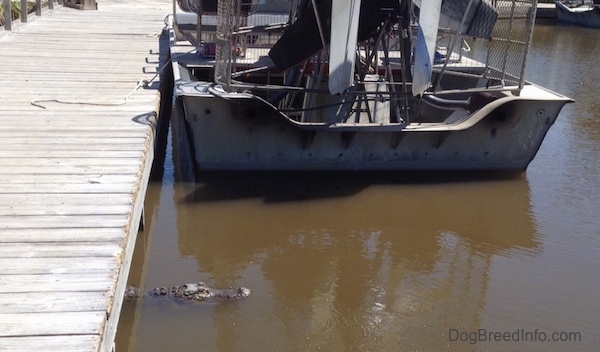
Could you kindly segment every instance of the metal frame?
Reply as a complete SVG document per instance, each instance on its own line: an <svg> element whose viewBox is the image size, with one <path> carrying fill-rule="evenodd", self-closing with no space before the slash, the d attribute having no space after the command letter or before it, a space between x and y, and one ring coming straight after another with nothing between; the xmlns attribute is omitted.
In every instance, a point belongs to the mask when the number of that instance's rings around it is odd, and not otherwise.
<svg viewBox="0 0 600 352"><path fill-rule="evenodd" d="M257 22L252 13L242 13L242 0L231 0L219 2L217 34L217 56L215 70L215 83L221 85L226 92L239 92L249 90L264 98L281 111L298 116L298 122L310 121L314 112L335 103L352 106L338 117L346 122L354 113L365 112L371 121L370 101L388 102L391 107L390 122L408 123L415 106L419 104L419 97L412 97L410 73L406 71L411 65L411 58L401 54L412 52L407 46L413 46L417 24L414 12L407 8L403 16L411 16L411 22L396 18L384 20L378 29L379 35L371 40L356 44L357 61L355 86L337 96L330 95L322 84L327 74L328 52L323 28L316 13L319 34L325 48L296 68L303 73L297 78L291 69L285 72L277 72L273 67L256 61L254 66L249 58L252 52L251 36L272 35L265 28L283 29L281 23ZM460 31L475 0L465 0L468 9L463 13L458 29L440 28L439 33L451 39L445 57L433 68L434 75L432 89L427 90L424 95L451 95L461 93L470 94L480 92L507 92L518 96L526 83L525 73L537 7L537 0L506 0L499 5L493 0L479 0L488 7L502 6L494 9L498 15L490 38L472 39ZM474 83L485 78L490 83L458 89L445 83L445 77L458 77L471 78ZM365 76L373 73L378 74L381 80L366 82ZM250 75L264 77L260 82L243 79ZM400 4L410 7L415 5L409 0L403 0ZM477 47L473 52L463 51L463 47ZM297 95L303 93L302 104L298 105ZM314 0L307 0L313 7L313 11L317 11ZM261 13L260 19L267 18L270 13ZM294 4L294 0L274 0ZM274 96L284 97L280 99L267 99ZM295 12L290 5L290 15ZM399 75L400 69L407 74Z"/></svg>

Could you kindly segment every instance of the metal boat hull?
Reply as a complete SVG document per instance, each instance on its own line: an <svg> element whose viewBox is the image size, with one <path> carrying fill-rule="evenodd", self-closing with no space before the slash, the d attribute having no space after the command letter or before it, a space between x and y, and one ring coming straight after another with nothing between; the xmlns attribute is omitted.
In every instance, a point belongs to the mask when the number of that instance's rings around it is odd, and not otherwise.
<svg viewBox="0 0 600 352"><path fill-rule="evenodd" d="M595 28L600 28L600 7L591 4L577 7L570 7L560 2L556 2L557 17L559 21L574 24L581 26Z"/></svg>
<svg viewBox="0 0 600 352"><path fill-rule="evenodd" d="M473 126L463 130L423 129L414 128L402 131L346 131L301 129L271 112L236 103L207 94L198 93L178 96L177 100L183 109L185 123L197 169L202 170L525 170L536 154L546 134L568 99L558 97L554 100L523 98L509 101L495 108ZM532 85L531 90L542 89Z"/></svg>

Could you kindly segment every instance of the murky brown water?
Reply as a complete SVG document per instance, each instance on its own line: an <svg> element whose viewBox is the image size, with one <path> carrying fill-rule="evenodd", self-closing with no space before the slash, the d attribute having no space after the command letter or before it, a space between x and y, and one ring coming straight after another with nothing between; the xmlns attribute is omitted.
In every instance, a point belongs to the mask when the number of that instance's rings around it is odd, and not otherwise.
<svg viewBox="0 0 600 352"><path fill-rule="evenodd" d="M550 24L537 26L528 79L578 100L565 107L527 172L519 176L461 175L411 175L396 177L388 175L300 174L271 175L261 174L221 175L196 184L176 181L171 149L167 149L163 179L150 185L147 198L147 229L139 238L129 282L148 287L173 285L201 280L218 287L245 286L253 291L246 300L184 304L151 301L125 302L117 342L117 351L469 351L593 351L600 347L600 194L600 99L597 30Z"/></svg>

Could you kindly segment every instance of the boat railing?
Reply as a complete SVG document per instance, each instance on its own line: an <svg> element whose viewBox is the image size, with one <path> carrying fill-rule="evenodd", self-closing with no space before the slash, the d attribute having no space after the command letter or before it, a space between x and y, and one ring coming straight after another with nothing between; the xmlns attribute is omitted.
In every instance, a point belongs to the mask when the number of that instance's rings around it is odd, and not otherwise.
<svg viewBox="0 0 600 352"><path fill-rule="evenodd" d="M12 31L15 23L20 17L20 23L27 23L29 20L29 16L28 5L31 1L23 0L19 2L10 0L2 0L2 6L3 10L0 15L4 20L4 31ZM36 0L34 8L35 16L42 16L42 11L47 5L47 9L52 10L54 9L55 0ZM13 13L17 12L20 13L18 17L14 19ZM60 5L64 4L62 0L55 1Z"/></svg>

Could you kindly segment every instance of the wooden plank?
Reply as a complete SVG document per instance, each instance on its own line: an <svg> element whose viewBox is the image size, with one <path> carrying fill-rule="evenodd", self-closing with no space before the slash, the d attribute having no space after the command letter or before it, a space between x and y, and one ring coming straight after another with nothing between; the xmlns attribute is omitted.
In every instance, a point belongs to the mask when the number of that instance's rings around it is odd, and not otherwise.
<svg viewBox="0 0 600 352"><path fill-rule="evenodd" d="M70 335L48 336L30 336L4 337L0 338L0 351L23 352L29 352L33 351L40 352L96 352L100 339L99 335L95 334L93 335Z"/></svg>
<svg viewBox="0 0 600 352"><path fill-rule="evenodd" d="M73 38L75 34L85 34L86 38L93 40L97 38L115 37L115 43L121 42L118 38L129 39L136 36L138 42L149 39L149 35L157 32L157 26L151 27L150 24L164 21L164 12L158 17L153 13L142 6L137 6L139 12L132 15L132 7L122 9L129 14L129 18L113 11L104 11L106 8L88 13L76 14L72 16L68 14L60 14L60 22L51 17L45 17L43 29L48 29L48 31L44 31L40 28L27 27L28 31L25 33L18 33L14 36L21 37L25 37L29 34L34 33L38 38L53 37L59 37L64 39L69 37ZM124 25L126 24L130 25L127 27L123 26L121 32L117 32L115 25ZM91 29L97 29L97 32L91 32ZM76 43L81 43L81 40L77 40ZM142 16L145 20L139 20ZM87 24L87 26L80 26L83 24ZM163 10L169 11L169 8ZM111 17L106 15L110 13Z"/></svg>
<svg viewBox="0 0 600 352"><path fill-rule="evenodd" d="M94 39L90 39L90 43L93 42L97 46L81 46L79 41L73 40L70 42L63 37L58 36L54 36L55 40L51 43L47 43L40 41L36 41L28 37L22 37L20 41L23 44L15 49L16 56L9 55L5 58L14 60L22 57L23 54L29 47L32 51L32 55L36 57L46 57L53 59L54 57L46 54L51 53L64 52L64 58L78 58L82 56L88 58L92 55L97 55L98 60L114 60L114 56L107 55L107 53L114 54L118 54L131 53L135 54L144 49L145 43L140 43L132 42L130 47L126 48L120 47L124 50L121 52L117 52L108 45L112 42L114 43L114 38L104 36ZM123 56L123 60L140 61L142 57L135 55ZM70 48L74 52L67 52ZM20 47L26 44L26 48ZM60 45L64 45L62 51ZM80 64L89 64L85 62Z"/></svg>
<svg viewBox="0 0 600 352"><path fill-rule="evenodd" d="M0 244L0 258L42 258L49 257L72 258L82 258L117 257L123 252L119 242L110 243L110 242L101 243L79 242L57 243L49 243L45 242L37 243L25 243L4 243ZM85 287L80 288L85 290Z"/></svg>
<svg viewBox="0 0 600 352"><path fill-rule="evenodd" d="M138 82L144 79L150 79L156 72L156 67L149 65L141 68L145 73L143 76L141 73L139 79L131 83L116 85L111 89L108 87L96 87L84 84L75 84L68 89L50 91L41 86L36 89L37 83L30 86L26 85L21 85L11 90L30 94L23 96L18 96L19 101L34 99L41 102L47 101L49 103L56 99L61 99L66 104L70 104L75 106L82 105L96 105L100 106L107 105L114 105L118 106L136 102L141 103L152 101L153 95L148 94L145 89L138 88ZM36 60L32 60L32 64L36 64ZM42 64L44 60L42 60L37 64ZM80 94L73 94L76 92Z"/></svg>
<svg viewBox="0 0 600 352"><path fill-rule="evenodd" d="M116 144L105 143L103 144L96 144L94 140L87 144L48 144L37 146L32 146L25 143L10 143L2 144L2 149L5 151L24 151L45 150L49 152L60 151L92 151L96 152L111 151L140 151L141 149L139 144L134 143L124 144L126 143ZM1 174L3 170L0 170Z"/></svg>
<svg viewBox="0 0 600 352"><path fill-rule="evenodd" d="M93 273L101 273L116 272L118 262L117 258L111 257L102 257L98 258L90 258L86 261L80 260L73 260L73 258L20 258L19 265L15 266L15 260L12 258L0 258L0 265L3 269L3 274L7 275L24 274L30 275L37 274L78 274L85 275Z"/></svg>
<svg viewBox="0 0 600 352"><path fill-rule="evenodd" d="M116 72L112 74L105 72L105 77L110 77L115 78L116 86L123 89L128 88L133 89L141 80L145 80L149 81L163 66L159 66L155 57L147 57L144 59L139 59L134 62L120 62L128 66L136 66L135 70L131 70L125 75L121 76ZM63 72L64 74L61 80L63 81L71 77L76 78L73 83L91 90L95 88L92 81L92 83L85 84L80 75L75 76L72 70L77 69L92 74L98 74L102 73L102 67L107 65L81 65L74 64L69 66L67 62L56 62L56 65L51 67L47 72L52 74ZM4 68L5 72L13 71L18 69L18 61L11 62L9 58ZM40 70L34 66L29 66L25 69L24 74L34 76ZM16 78L25 86L30 85L34 86L39 83L40 79L35 80L23 81L24 77ZM44 61L49 62L47 58L30 57L31 64L39 64ZM104 62L95 62L98 64L108 64L108 61ZM142 90L138 90L142 95L147 94ZM55 93L51 91L44 90L45 93ZM55 54L60 56L60 53ZM41 75L45 74L42 71Z"/></svg>
<svg viewBox="0 0 600 352"><path fill-rule="evenodd" d="M97 25L97 20L102 20L103 18L99 12L95 12L96 17L91 18L92 24L96 24L91 29L89 25L80 29L76 27L68 27L77 24L82 25L81 21L70 21L65 18L63 23L53 23L46 18L44 27L48 27L48 32L31 30L30 25L27 32L14 32L11 38L4 39L8 42L16 42L28 44L50 42L47 40L40 40L36 42L33 38L44 39L54 39L74 48L93 50L103 49L107 51L114 51L120 48L124 49L129 48L130 52L138 53L148 47L144 48L143 44L148 44L148 40L144 42L144 38L152 40L147 34L158 33L155 26L154 31L147 27L148 33L144 34L140 33L126 32L119 35L112 32L109 24L104 27ZM68 41L69 37L73 38L76 33L81 33L85 35L86 42L82 44L82 39ZM115 20L126 21L126 19L120 19L116 16L108 18L104 18L109 22L115 22ZM129 23L120 23L120 25L129 25L128 29L135 29L131 26L136 20L130 20ZM123 46L124 41L131 44L131 47ZM135 28L138 30L144 30L144 28ZM97 32L91 32L91 30L97 30ZM112 40L113 46L109 46Z"/></svg>
<svg viewBox="0 0 600 352"><path fill-rule="evenodd" d="M105 81L87 82L83 80L80 81L72 79L69 80L70 77L63 75L61 80L57 80L52 83L54 89L67 89L77 87L81 89L87 89L92 90L97 93L109 92L114 91L116 87L123 90L124 93L128 93L134 90L140 81L146 77L140 75L132 79L125 81ZM44 86L46 82L39 82L28 80L24 77L15 80L15 82L20 83L22 88L25 87L29 90L38 90L46 92L47 87ZM87 99L90 101L103 101L100 99L95 99Z"/></svg>
<svg viewBox="0 0 600 352"><path fill-rule="evenodd" d="M0 184L10 185L19 184L32 184L30 183L41 184L65 183L72 184L130 184L132 185L137 183L138 179L137 175L105 175L101 174L79 175L52 175L40 176L36 174L30 174L12 175L0 174Z"/></svg>
<svg viewBox="0 0 600 352"><path fill-rule="evenodd" d="M133 199L131 194L55 194L51 196L35 194L7 194L2 196L3 205L7 210L11 207L29 206L36 207L44 207L49 214L53 214L52 208L62 206L66 206L74 208L80 207L105 205L108 206L118 206L123 205L128 206L132 205Z"/></svg>
<svg viewBox="0 0 600 352"><path fill-rule="evenodd" d="M84 145L91 138L87 137L74 137L58 138L46 136L47 137L0 137L0 144L26 144L30 145L57 144L71 144ZM134 144L139 148L140 145L144 145L146 141L146 137L100 137L96 136L93 141L94 144Z"/></svg>
<svg viewBox="0 0 600 352"><path fill-rule="evenodd" d="M106 151L94 150L83 150L79 149L71 150L65 150L29 149L23 148L23 150L0 150L0 158L91 158L89 157L98 158L137 158L138 160L145 154L140 150L110 150Z"/></svg>
<svg viewBox="0 0 600 352"><path fill-rule="evenodd" d="M31 105L33 101L39 98L31 95L30 92L16 92L22 96L9 101L0 99L0 106L3 106L3 113L10 114L17 112L22 114L35 115L46 117L58 116L60 114L64 115L66 113L75 115L77 122L77 117L84 121L80 114L81 109L75 109L73 104L48 103L43 104L47 109L42 109L38 106ZM139 104L110 104L108 105L85 105L86 110L90 121L101 118L101 113L120 113L112 119L117 123L122 119L126 117L132 122L136 122L141 120L148 121L147 115L155 116L146 110L141 110L143 105ZM128 116L123 116L124 111L130 114ZM40 114L41 110L45 113Z"/></svg>
<svg viewBox="0 0 600 352"><path fill-rule="evenodd" d="M43 17L44 23L43 28L35 28L32 26L27 26L27 32L23 33L15 32L15 36L21 39L29 34L36 34L36 37L41 38L49 37L72 38L77 34L85 34L86 38L93 40L97 38L116 37L114 41L116 43L122 42L125 39L132 39L137 36L137 41L148 39L150 35L157 32L157 27L150 25L164 21L165 9L168 14L169 8L163 9L162 18L138 5L134 10L131 6L129 8L123 7L124 12L129 14L129 18L113 11L109 11L103 12L106 8L90 13L86 13L76 14L72 16L68 14L60 14L60 22L52 17ZM115 25L122 25L123 32L117 33ZM81 39L73 42L82 43ZM137 9L139 12L132 14ZM139 20L142 16L145 20ZM92 33L92 29L98 30ZM113 25L107 25L108 22ZM81 26L85 24L88 26Z"/></svg>
<svg viewBox="0 0 600 352"><path fill-rule="evenodd" d="M8 293L0 293L0 314L13 313L35 313L64 312L95 311L106 312L110 298L107 292L89 291L85 291L85 287L78 288L81 291L66 292L38 291L38 289L32 287L30 292Z"/></svg>
<svg viewBox="0 0 600 352"><path fill-rule="evenodd" d="M33 183L29 182L30 183L11 183L9 187L0 187L0 194L20 194L24 193L43 194L70 193L84 194L99 193L118 193L129 194L137 185L134 183L91 183L39 183L32 186Z"/></svg>
<svg viewBox="0 0 600 352"><path fill-rule="evenodd" d="M104 215L118 215L129 214L133 209L131 194L126 192L118 193L71 193L43 194L32 192L26 189L27 192L21 193L5 193L1 196L3 201L0 205L0 215L60 215L64 216L83 215L97 216Z"/></svg>
<svg viewBox="0 0 600 352"><path fill-rule="evenodd" d="M162 67L155 63L156 58L152 57L148 57L144 60L138 60L136 70L132 70L122 75L114 74L107 74L106 71L102 72L97 66L83 65L68 66L67 64L58 64L45 71L35 66L29 66L18 71L23 72L23 76L14 76L13 80L26 83L24 80L35 80L36 76L43 75L47 82L54 77L59 81L65 82L70 79L76 84L87 86L81 83L86 82L83 75L90 75L90 81L87 81L88 87L96 82L108 82L111 78L120 87L129 87L133 89L141 79L149 80ZM14 71L18 69L18 62L7 61L0 73L10 78ZM74 75L72 70L76 67L81 74Z"/></svg>
<svg viewBox="0 0 600 352"><path fill-rule="evenodd" d="M13 39L21 43L43 46L45 43L49 44L53 42L38 40L37 42L34 38L55 38L59 43L83 50L92 51L102 49L109 51L116 51L115 47L120 48L128 49L128 52L138 52L141 50L148 49L141 37L149 38L147 34L159 33L155 28L147 27L148 32L154 32L145 34L140 33L126 32L116 34L113 29L95 25L96 32L91 32L89 27L83 28L69 27L69 23L76 23L81 24L79 20L71 21L68 19L64 19L59 23L55 23L46 19L45 25L51 33L44 31L38 31L32 30L27 33L19 33L15 32ZM84 33L87 40L86 44L92 43L97 44L101 43L105 44L104 46L94 45L82 45L81 40L73 40L69 41L69 37L73 38L74 33ZM132 45L130 46L116 45L110 46L110 43L119 44L127 40L133 40L127 43ZM96 16L92 20L102 20L103 16L98 12L95 12ZM109 18L104 18L110 21L119 19L117 15ZM132 19L129 24L136 23L135 19ZM138 27L137 30L145 30Z"/></svg>
<svg viewBox="0 0 600 352"><path fill-rule="evenodd" d="M96 62L105 61L113 61L115 54L122 54L122 52L103 50L89 50L85 51L78 49L68 50L68 48L60 49L39 51L39 52L32 54L34 52L28 48L25 49L15 49L11 51L10 57L16 62L33 58L38 59L44 59L46 60L54 58L58 54L62 56L63 62L74 62L80 59L89 59L90 55L95 55ZM140 57L123 57L120 63L144 63L145 61ZM96 44L101 43L99 40Z"/></svg>
<svg viewBox="0 0 600 352"><path fill-rule="evenodd" d="M12 216L8 215L0 217L0 228L9 229L13 229L22 228L26 229L43 228L63 228L67 227L76 228L88 228L92 227L107 228L123 228L129 224L129 213L122 215L78 215L74 216L70 215L56 215L40 216L36 215L28 216Z"/></svg>
<svg viewBox="0 0 600 352"><path fill-rule="evenodd" d="M114 130L131 128L144 129L155 124L156 120L156 113L141 110L139 105L85 105L85 113L82 113L81 107L77 108L73 105L52 103L51 109L42 109L31 104L34 98L19 100L3 101L0 97L0 106L4 107L1 113L2 121L6 121L5 128L24 126L40 127L44 126L50 129L67 128L106 130Z"/></svg>
<svg viewBox="0 0 600 352"><path fill-rule="evenodd" d="M22 111L3 117L4 124L0 127L0 131L7 132L19 131L23 132L23 128L29 127L29 131L38 131L42 132L46 131L50 133L59 132L96 132L95 137L102 136L102 132L124 132L143 133L142 136L146 136L149 132L148 127L149 122L154 122L157 118L152 114L146 114L152 121L145 120L141 121L135 121L131 116L115 116L115 112L111 111L97 111L92 116L88 115L81 115L74 111L48 111L41 115L33 109L39 108L32 106L32 112L28 112ZM111 121L111 125L107 125L107 120Z"/></svg>
<svg viewBox="0 0 600 352"><path fill-rule="evenodd" d="M0 174L27 174L50 175L66 175L75 174L88 175L92 174L115 175L131 175L137 168L130 166L97 165L92 166L78 165L74 166L70 165L27 165L25 166L12 166L9 168L0 168Z"/></svg>
<svg viewBox="0 0 600 352"><path fill-rule="evenodd" d="M0 158L0 167L19 166L40 166L44 165L51 166L120 166L130 166L137 167L140 163L140 158L74 158L68 157L66 158Z"/></svg>
<svg viewBox="0 0 600 352"><path fill-rule="evenodd" d="M139 57L132 60L125 57L120 63L125 68L129 68L128 75L137 75L133 81L137 82L142 79L150 79L152 75L156 73L159 67L155 56L150 55L143 57ZM101 55L107 56L104 58L98 58L94 65L81 65L73 64L72 68L80 68L88 70L90 72L102 72L101 68L105 67L111 63L107 58L121 53L114 52L110 53L105 52ZM25 69L25 72L36 72L35 66L39 66L44 61L53 61L50 55L39 56L28 50L29 54L29 60L31 60L31 71ZM5 59L8 65L3 70L15 69L19 61L27 58L26 52L21 52L19 56L13 56ZM69 69L67 61L55 61L58 69L65 70ZM63 51L55 51L52 55L62 55ZM117 71L105 71L109 75L115 75ZM73 75L73 71L65 71L66 74ZM69 58L77 61L77 58ZM128 77L132 76L125 76L120 78Z"/></svg>
<svg viewBox="0 0 600 352"><path fill-rule="evenodd" d="M16 337L32 335L36 336L45 335L97 335L101 333L103 329L106 317L106 312L90 311L88 312L68 312L36 313L10 313L0 314L0 337Z"/></svg>
<svg viewBox="0 0 600 352"><path fill-rule="evenodd" d="M57 243L64 242L80 242L82 241L91 242L124 241L123 229L115 227L111 228L85 228L56 226L51 228L4 228L0 227L0 243L29 242L53 242Z"/></svg>
<svg viewBox="0 0 600 352"><path fill-rule="evenodd" d="M34 274L0 275L0 293L31 292L31 288L35 287L38 292L61 292L65 291L70 292L80 290L84 287L89 291L108 291L113 289L114 282L107 279L113 274L108 270L107 272L102 272L88 273L84 276L77 274L66 274L38 275Z"/></svg>
<svg viewBox="0 0 600 352"><path fill-rule="evenodd" d="M129 214L132 210L132 206L127 204L121 205L114 205L111 203L108 204L84 205L75 206L70 204L62 204L56 205L46 204L42 205L38 204L34 205L30 204L10 205L0 205L0 216L47 215L92 215L96 216L105 215Z"/></svg>
<svg viewBox="0 0 600 352"><path fill-rule="evenodd" d="M46 57L48 60L60 62L64 65L68 61L60 61L60 57L48 55L48 53L54 53L61 52L61 44L65 52L65 57L71 59L75 59L83 57L89 60L70 60L76 65L94 65L89 61L93 55L98 55L98 62L110 61L114 62L114 57L107 56L106 53L120 54L124 62L133 62L135 59L141 61L146 56L150 55L147 47L145 53L142 46L149 43L131 43L131 47L126 47L122 45L116 45L116 41L127 40L125 36L119 39L111 36L88 36L86 45L82 45L80 40L67 41L64 36L54 33L55 35L46 36L42 33L38 33L32 36L39 39L36 43L31 37L33 33L28 33L28 36L16 36L10 39L16 40L20 44L11 46L14 50L5 55L5 59L15 61L21 58L28 45L37 46L41 50L31 52L32 57ZM44 43L43 36L55 43L55 47L51 47L40 43ZM108 74L115 74L119 71L114 69L106 72ZM14 51L18 56L9 55ZM110 47L111 40L114 47ZM120 48L123 52L117 52ZM130 40L136 40L131 37ZM66 51L74 51L69 53ZM7 40L4 42L11 42Z"/></svg>
<svg viewBox="0 0 600 352"><path fill-rule="evenodd" d="M45 128L38 128L31 126L28 130L25 125L18 127L0 128L0 138L38 138L40 137L45 138L49 137L56 138L85 138L92 139L101 136L104 138L146 138L149 131L145 128L121 129L105 129L99 128L88 130L79 129L69 130L48 128L46 125Z"/></svg>
<svg viewBox="0 0 600 352"><path fill-rule="evenodd" d="M88 81L82 79L81 75L74 76L58 71L51 74L56 77L56 82L52 82L53 88L57 89L61 88L71 92L75 88L85 91L100 93L111 93L110 79L113 78L113 89L115 94L122 94L121 98L130 93L133 98L134 95L147 99L152 97L144 92L142 85L144 84L143 80L149 81L156 73L159 68L153 64L148 64L143 67L143 71L130 77L118 76L113 77L104 75L102 80ZM32 93L44 94L47 99L51 99L53 96L62 95L60 91L49 91L44 87L44 83L49 81L35 81L36 71L24 72L22 76L11 80L20 86L12 89ZM102 96L76 96L70 98L76 98L85 101L97 101L102 99ZM92 70L88 70L90 75L99 74L102 71ZM50 80L51 76L46 79Z"/></svg>
<svg viewBox="0 0 600 352"><path fill-rule="evenodd" d="M139 58L129 62L125 59L119 64L131 68L128 72L128 76L120 76L116 70L113 74L104 68L112 62L109 60L96 60L93 65L87 64L78 64L74 62L69 66L69 61L64 61L56 62L56 65L49 68L48 73L64 72L63 78L74 77L81 77L81 74L76 73L72 70L79 69L84 70L90 73L102 73L102 69L107 77L114 77L117 83L122 82L115 87L133 89L142 80L150 80L160 67L157 61L153 61L158 58L149 56L144 58ZM46 57L31 56L27 57L32 65L37 65L45 61L47 62L53 60ZM13 61L7 57L6 66L2 69L6 72L17 69L18 60ZM82 80L77 80L73 83L81 82L77 85L84 87L88 90L92 90L96 88L92 83L84 84ZM31 85L33 86L45 80L42 79L22 81L23 86ZM35 66L28 66L32 69L25 69L24 73L37 72ZM140 89L139 92L143 95L148 93ZM61 55L63 51L53 53L55 55ZM56 93L45 89L44 93ZM119 55L121 53L111 53L110 56Z"/></svg>
<svg viewBox="0 0 600 352"><path fill-rule="evenodd" d="M76 83L81 82L85 82L89 84L94 84L100 82L112 82L115 84L120 84L124 83L129 84L133 82L135 86L140 79L140 75L138 73L132 74L114 75L108 75L104 72L98 72L97 69L87 69L85 76L81 76L81 71L79 75L70 75L72 68L70 67L66 67L61 71L54 67L52 71L30 68L16 72L9 70L1 71L3 76L10 80L25 82L29 80L36 79L38 75L44 75L45 79L60 82L67 82L71 81ZM53 43L52 45L57 45Z"/></svg>

